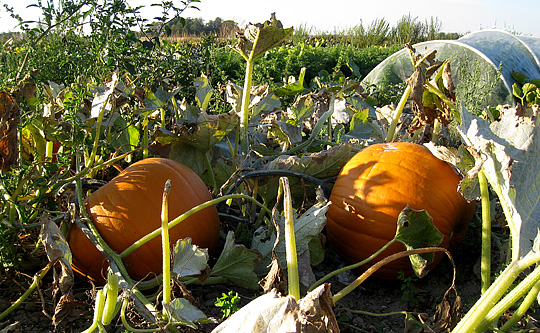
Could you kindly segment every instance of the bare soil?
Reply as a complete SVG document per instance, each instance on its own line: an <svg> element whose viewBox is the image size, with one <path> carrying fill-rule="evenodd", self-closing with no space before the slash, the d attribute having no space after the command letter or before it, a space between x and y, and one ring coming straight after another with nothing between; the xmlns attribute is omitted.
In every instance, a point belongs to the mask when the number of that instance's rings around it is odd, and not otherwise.
<svg viewBox="0 0 540 333"><path fill-rule="evenodd" d="M353 292L339 301L334 310L342 332L429 332L429 329L417 327L401 313L382 317L363 314L352 313L347 309L360 310L380 314L408 311L417 324L423 322L434 328L433 316L452 280L452 266L449 260L443 260L440 265L423 279L414 279L407 284L405 280L389 281L369 279ZM51 319L58 299L53 298L52 276L49 272L39 288L0 324L0 333L17 332L80 332L90 326L93 314L93 285L77 277L73 290L74 301L60 324L55 327ZM453 254L457 270L456 289L462 301L462 307L459 313L465 313L480 296L480 282L474 268L480 254L479 227L472 222L465 241ZM38 256L25 258L30 263L23 272L12 269L0 271L0 313L7 308L25 292L31 283L33 274L46 265L48 259L42 254ZM248 290L231 285L189 286L198 307L209 316L217 319L221 318L221 310L214 305L216 298L231 290L237 291L241 298L239 306L243 306L263 292ZM330 248L323 263L313 268L317 278L344 264L341 260ZM522 332L539 332L538 314L531 310L522 322ZM345 274L331 279L333 294L346 286L347 281L354 279L353 274ZM118 319L106 327L108 332L124 332L124 327ZM216 325L201 325L198 330L185 329L184 332L210 332ZM144 324L139 317L133 316L129 319L135 323ZM448 323L452 318L443 317ZM453 302L456 297L450 297Z"/></svg>

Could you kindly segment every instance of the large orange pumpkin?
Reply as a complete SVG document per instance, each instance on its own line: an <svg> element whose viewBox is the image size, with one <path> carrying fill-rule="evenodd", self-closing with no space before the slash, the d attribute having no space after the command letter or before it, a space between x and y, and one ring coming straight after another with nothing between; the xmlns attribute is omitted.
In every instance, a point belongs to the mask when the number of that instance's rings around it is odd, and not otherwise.
<svg viewBox="0 0 540 333"><path fill-rule="evenodd" d="M170 178L172 186L169 195L169 221L198 205L212 199L211 195L202 180L190 169L178 162L162 158L148 158L135 163L124 170L116 177L86 198L85 207L102 237L114 252L120 253L140 238L160 227L163 190L166 181ZM219 235L219 218L214 205L194 214L170 230L170 239L173 244L179 239L190 237L193 244L211 251L215 248ZM69 230L68 239L73 256L72 266L75 271L97 282L103 282L108 264L104 257L76 225ZM159 274L162 270L162 252L161 237L156 237L124 258L123 262L131 277L138 280Z"/></svg>
<svg viewBox="0 0 540 333"><path fill-rule="evenodd" d="M327 235L335 250L351 264L364 260L378 250L395 236L398 215L407 205L416 210L425 209L432 216L434 224L445 237L439 246L447 248L453 247L462 241L475 208L475 202L468 203L458 191L458 187L461 177L448 163L437 158L426 147L417 144L401 142L397 143L375 144L364 149L355 155L343 168L334 185L330 198L331 204L327 212ZM394 261L378 270L375 276L385 279L395 279L400 271L409 275L413 274L410 262L407 257L400 260ZM387 256L405 250L404 244L396 243L371 262L373 264ZM433 264L428 268L433 268L442 258L442 253L437 253Z"/></svg>

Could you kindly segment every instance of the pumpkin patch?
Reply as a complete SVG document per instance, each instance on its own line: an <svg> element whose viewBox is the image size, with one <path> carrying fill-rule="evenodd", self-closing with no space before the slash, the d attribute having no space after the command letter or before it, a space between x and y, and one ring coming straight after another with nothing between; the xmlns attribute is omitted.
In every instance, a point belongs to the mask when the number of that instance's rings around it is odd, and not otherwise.
<svg viewBox="0 0 540 333"><path fill-rule="evenodd" d="M161 204L164 185L167 179L171 179L172 185L169 197L169 221L198 205L212 199L211 195L202 180L190 169L178 162L162 158L149 158L135 163L124 170L116 177L86 198L85 207L99 233L114 252L120 253L140 238L160 227ZM170 239L173 244L179 239L190 237L193 244L211 251L215 248L219 235L219 219L215 205L194 214L174 227L170 229ZM98 282L103 282L108 264L104 257L78 227L75 225L69 230L68 239L73 256L73 269L80 274ZM137 280L157 275L162 272L162 252L161 237L156 237L133 252L123 259L124 264L131 277Z"/></svg>
<svg viewBox="0 0 540 333"><path fill-rule="evenodd" d="M432 216L434 224L444 236L443 241L439 246L452 249L463 240L469 222L475 210L474 202L468 203L457 190L462 177L447 163L437 158L425 147L413 143L397 142L369 146L358 153L344 166L333 188L330 198L331 204L327 213L327 232L330 243L338 253L351 263L362 261L378 250L394 237L398 215L407 205L416 210L425 209ZM413 274L409 260L406 258L389 263L373 275L384 279L395 279L400 271L409 275ZM370 263L370 265L390 255L404 250L402 243L395 243ZM434 261L428 268L433 268L442 258L443 254L437 253Z"/></svg>

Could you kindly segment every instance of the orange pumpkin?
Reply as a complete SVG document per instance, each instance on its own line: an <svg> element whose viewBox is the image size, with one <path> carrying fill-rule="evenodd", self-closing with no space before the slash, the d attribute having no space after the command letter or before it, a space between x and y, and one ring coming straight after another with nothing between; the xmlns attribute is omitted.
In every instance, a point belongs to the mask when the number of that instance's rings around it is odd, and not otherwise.
<svg viewBox="0 0 540 333"><path fill-rule="evenodd" d="M140 238L160 227L161 223L161 208L164 185L168 178L172 181L169 196L169 221L198 205L212 199L211 195L202 180L190 169L178 162L162 158L148 158L135 163L124 170L116 177L86 198L85 207L98 231L114 252L120 253ZM193 243L212 252L218 242L219 232L219 219L215 205L194 214L169 230L172 245L179 239L190 237ZM104 257L75 224L69 231L68 240L73 256L72 266L75 271L97 282L103 283L108 265ZM124 265L132 278L138 280L159 274L162 270L162 252L161 237L156 237L133 252L123 259Z"/></svg>
<svg viewBox="0 0 540 333"><path fill-rule="evenodd" d="M462 178L448 163L437 158L426 147L417 144L401 142L397 143L375 144L364 149L355 155L343 168L334 185L330 198L331 204L327 212L327 235L336 252L351 263L362 261L378 250L395 236L398 215L407 205L416 210L425 209L432 216L434 224L444 236L441 247L453 248L463 240L469 222L475 210L475 202L468 203L458 191L458 186ZM413 274L410 261L406 258L392 262L378 270L374 276L385 279L395 279L400 271L409 275ZM373 264L387 256L405 250L404 245L396 242L369 264ZM428 268L432 269L443 257L443 253L436 253L434 263Z"/></svg>

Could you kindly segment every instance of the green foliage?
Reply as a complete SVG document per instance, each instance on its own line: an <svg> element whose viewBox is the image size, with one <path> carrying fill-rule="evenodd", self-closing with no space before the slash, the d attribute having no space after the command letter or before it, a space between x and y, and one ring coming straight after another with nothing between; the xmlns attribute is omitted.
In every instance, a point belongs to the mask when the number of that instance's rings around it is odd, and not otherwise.
<svg viewBox="0 0 540 333"><path fill-rule="evenodd" d="M468 58L466 62L461 60L459 70L460 83L456 90L456 94L457 104L463 104L467 110L476 115L480 115L484 113L484 108L490 106L492 102L489 99L489 97L495 89L499 83L502 62L498 70L490 68L483 67L478 59L473 60Z"/></svg>
<svg viewBox="0 0 540 333"><path fill-rule="evenodd" d="M530 106L534 104L540 104L540 79L528 80L524 74L520 73L513 73L513 77L519 82L513 84L513 96L518 100L521 105L526 106Z"/></svg>
<svg viewBox="0 0 540 333"><path fill-rule="evenodd" d="M398 275L398 279L402 282L400 289L402 292L402 302L415 306L418 305L418 300L415 295L416 293L416 288L414 284L418 279L412 276L406 276L401 270Z"/></svg>
<svg viewBox="0 0 540 333"><path fill-rule="evenodd" d="M240 298L237 292L230 291L226 294L222 292L222 296L217 298L214 304L215 306L220 307L223 314L221 319L224 320L239 310L238 306L236 304L240 299Z"/></svg>
<svg viewBox="0 0 540 333"><path fill-rule="evenodd" d="M429 20L422 22L409 14L404 16L393 26L383 18L377 19L366 25L361 22L356 26L339 31L328 32L320 31L303 25L296 27L292 39L294 44L306 42L313 43L319 43L324 46L337 45L350 45L355 47L364 48L376 46L389 46L394 45L401 46L405 43L410 43L412 44L424 41L436 39L457 39L462 36L456 33L445 33L441 31L442 23L439 19L433 17Z"/></svg>

